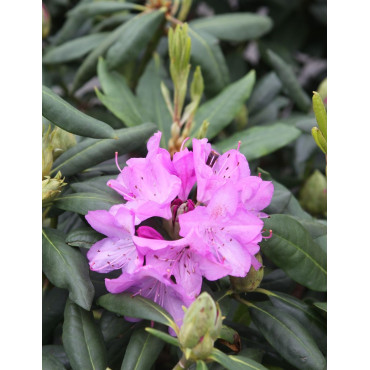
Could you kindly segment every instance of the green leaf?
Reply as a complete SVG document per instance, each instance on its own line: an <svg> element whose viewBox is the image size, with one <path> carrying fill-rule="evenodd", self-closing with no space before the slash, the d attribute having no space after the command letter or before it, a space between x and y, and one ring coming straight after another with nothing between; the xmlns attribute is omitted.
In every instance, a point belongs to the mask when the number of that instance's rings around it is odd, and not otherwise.
<svg viewBox="0 0 370 370"><path fill-rule="evenodd" d="M266 123L270 123L278 120L280 110L284 108L290 104L290 100L283 96L277 96L275 99L262 109L256 113L252 114L248 117L248 125L253 126L265 125Z"/></svg>
<svg viewBox="0 0 370 370"><path fill-rule="evenodd" d="M299 83L293 71L291 66L289 65L275 53L271 50L267 50L267 56L270 64L274 69L276 73L280 79L288 94L291 99L297 104L298 108L305 112L309 111L311 107L311 102L307 94L302 88Z"/></svg>
<svg viewBox="0 0 370 370"><path fill-rule="evenodd" d="M100 328L102 332L105 342L109 342L111 340L120 336L124 333L128 332L134 324L131 322L126 321L123 317L105 310L104 311L99 321Z"/></svg>
<svg viewBox="0 0 370 370"><path fill-rule="evenodd" d="M255 71L250 71L245 77L231 84L218 95L200 106L195 115L195 126L193 130L193 135L195 137L204 120L208 121L210 124L207 131L207 138L212 139L231 122L240 109L242 105L249 97L253 88L255 80Z"/></svg>
<svg viewBox="0 0 370 370"><path fill-rule="evenodd" d="M150 369L156 360L160 353L164 345L162 340L146 332L144 328L141 328L134 331L130 339L121 368L121 370L145 370Z"/></svg>
<svg viewBox="0 0 370 370"><path fill-rule="evenodd" d="M223 152L236 147L239 140L241 141L240 152L245 155L248 161L250 161L262 157L275 151L283 147L296 139L302 133L294 127L289 126L282 123L274 123L276 124L260 127L252 127L240 132L238 132L224 140L215 144L218 149Z"/></svg>
<svg viewBox="0 0 370 370"><path fill-rule="evenodd" d="M42 257L43 271L49 280L56 286L60 288L64 288L69 290L69 298L85 309L89 310L94 296L94 288L89 277L89 268L86 258L77 250L67 245L64 241L65 237L63 233L58 230L48 228L44 228L42 232L43 233L42 244Z"/></svg>
<svg viewBox="0 0 370 370"><path fill-rule="evenodd" d="M145 110L143 113L144 117L149 121L154 122L158 125L158 129L162 132L161 143L162 147L166 148L171 135L171 130L172 118L166 105L166 103L161 92L161 82L166 76L165 70L161 64L161 60L156 55L148 65L138 84L137 91L137 96L142 106Z"/></svg>
<svg viewBox="0 0 370 370"><path fill-rule="evenodd" d="M114 130L107 124L81 112L68 103L44 85L42 88L42 115L54 124L67 131L79 135L94 138L113 138L116 136Z"/></svg>
<svg viewBox="0 0 370 370"><path fill-rule="evenodd" d="M319 93L315 92L313 92L313 99L312 97L313 104L313 108L318 125L321 132L325 140L327 140L327 115L325 107L321 97Z"/></svg>
<svg viewBox="0 0 370 370"><path fill-rule="evenodd" d="M201 360L198 360L196 363L196 370L207 370L208 368L205 362Z"/></svg>
<svg viewBox="0 0 370 370"><path fill-rule="evenodd" d="M167 343L168 343L175 346L180 347L180 345L177 339L174 337L168 334L163 332L163 331L148 327L144 329L149 333L161 339Z"/></svg>
<svg viewBox="0 0 370 370"><path fill-rule="evenodd" d="M233 13L229 14L215 15L211 17L200 18L190 22L189 25L197 30L205 31L221 40L237 42L241 42L258 38L270 31L272 27L272 22L270 18L266 16L259 15L252 13Z"/></svg>
<svg viewBox="0 0 370 370"><path fill-rule="evenodd" d="M108 33L98 33L90 35L84 36L67 42L59 46L52 49L45 54L42 60L44 64L55 64L68 62L79 58L83 56L99 45L103 40L107 37Z"/></svg>
<svg viewBox="0 0 370 370"><path fill-rule="evenodd" d="M97 302L99 305L112 312L125 316L150 320L175 328L176 326L173 319L170 314L161 307L149 299L144 298L139 295L133 296L129 293L123 293L119 294L107 294L99 298Z"/></svg>
<svg viewBox="0 0 370 370"><path fill-rule="evenodd" d="M279 79L274 72L270 72L257 81L256 85L247 103L248 111L250 115L251 115L265 107L274 99L281 90L282 85Z"/></svg>
<svg viewBox="0 0 370 370"><path fill-rule="evenodd" d="M73 212L80 214L85 215L90 211L95 210L109 210L113 205L117 204L116 200L107 194L97 193L73 193L71 194L63 195L55 198L54 203L55 206L60 209Z"/></svg>
<svg viewBox="0 0 370 370"><path fill-rule="evenodd" d="M82 4L77 6L68 12L68 16L81 16L85 18L92 17L98 15L110 14L116 12L127 10L140 10L140 11L145 9L144 7L139 5L127 2L123 3L112 1L102 1L98 2L93 2L86 4Z"/></svg>
<svg viewBox="0 0 370 370"><path fill-rule="evenodd" d="M191 39L191 56L192 64L195 66L200 65L205 84L205 94L212 97L226 87L229 82L229 74L226 62L218 41L215 37L203 31L195 30L189 27L188 33ZM199 125L203 122L202 120Z"/></svg>
<svg viewBox="0 0 370 370"><path fill-rule="evenodd" d="M105 96L96 90L98 97L107 108L126 124L126 126L134 126L143 123L143 119L140 110L142 109L138 100L131 91L126 82L125 78L115 71L111 72L108 70L107 65L103 58L99 58L98 67L98 76Z"/></svg>
<svg viewBox="0 0 370 370"><path fill-rule="evenodd" d="M43 346L42 347L42 354L45 355L50 355L52 356L60 362L64 367L69 368L70 366L68 358L66 354L62 345L45 345ZM64 305L63 307L63 312L64 310Z"/></svg>
<svg viewBox="0 0 370 370"><path fill-rule="evenodd" d="M299 369L324 369L326 364L325 359L312 338L301 324L295 319L288 314L268 304L259 304L250 305L250 311L253 322L261 332L269 343L276 349L281 356L291 364Z"/></svg>
<svg viewBox="0 0 370 370"><path fill-rule="evenodd" d="M120 129L115 131L118 139L105 139L101 140L91 139L86 139L68 150L59 157L53 164L52 174L61 171L64 177L75 174L90 167L94 166L104 161L112 158L113 160L116 150L120 155L123 154L128 153L141 146L156 130L156 126L150 122L136 127Z"/></svg>
<svg viewBox="0 0 370 370"><path fill-rule="evenodd" d="M66 306L64 314L63 334L62 337L64 347L71 364L72 369L77 370L89 370L106 369L107 365L105 344L104 343L101 331L98 328L94 319L93 313L85 310L76 305L72 302L68 300Z"/></svg>
<svg viewBox="0 0 370 370"><path fill-rule="evenodd" d="M64 370L66 369L60 361L51 354L49 353L42 353L42 369L45 370Z"/></svg>
<svg viewBox="0 0 370 370"><path fill-rule="evenodd" d="M88 227L84 227L82 228L78 228L68 233L65 239L65 243L66 243L70 246L74 247L85 248L89 249L92 245L103 238L105 236Z"/></svg>
<svg viewBox="0 0 370 370"><path fill-rule="evenodd" d="M165 12L164 9L160 9L147 13L143 13L131 19L127 22L117 38L109 48L106 58L107 65L109 69L114 69L129 61L135 60L143 49L145 48L154 35L156 30L164 19Z"/></svg>
<svg viewBox="0 0 370 370"><path fill-rule="evenodd" d="M325 302L317 302L313 303L314 305L315 306L326 313L327 313L327 303Z"/></svg>
<svg viewBox="0 0 370 370"><path fill-rule="evenodd" d="M264 366L244 356L229 356L225 354L218 349L214 348L209 358L217 362L223 366L227 369L232 370L244 370L248 369L261 370L268 370Z"/></svg>
<svg viewBox="0 0 370 370"><path fill-rule="evenodd" d="M271 215L269 219L265 219L265 229L272 229L272 238L265 240L261 243L262 252L295 281L315 291L326 291L327 272L326 267L326 255L319 246L312 239L310 235L300 223L291 217L286 215Z"/></svg>

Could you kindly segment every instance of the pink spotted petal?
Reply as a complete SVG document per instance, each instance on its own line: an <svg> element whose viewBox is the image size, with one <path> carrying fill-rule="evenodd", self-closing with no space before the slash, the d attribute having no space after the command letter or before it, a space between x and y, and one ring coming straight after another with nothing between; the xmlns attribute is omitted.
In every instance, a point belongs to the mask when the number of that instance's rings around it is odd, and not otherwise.
<svg viewBox="0 0 370 370"><path fill-rule="evenodd" d="M177 176L181 179L181 188L178 196L182 201L186 201L190 192L196 181L196 176L195 172L193 156L193 152L190 152L186 147L184 150L175 153L173 157L173 164L176 171Z"/></svg>

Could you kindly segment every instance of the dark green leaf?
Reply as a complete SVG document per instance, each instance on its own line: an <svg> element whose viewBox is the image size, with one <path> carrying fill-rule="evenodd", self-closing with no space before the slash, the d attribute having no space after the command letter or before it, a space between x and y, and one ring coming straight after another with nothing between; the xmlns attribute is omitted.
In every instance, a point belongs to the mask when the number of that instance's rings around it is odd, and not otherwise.
<svg viewBox="0 0 370 370"><path fill-rule="evenodd" d="M42 354L45 355L51 355L59 361L64 366L67 368L71 367L70 366L69 361L67 356L62 345L46 345L42 346ZM63 307L63 312L64 310L64 305Z"/></svg>
<svg viewBox="0 0 370 370"><path fill-rule="evenodd" d="M138 84L137 91L137 95L142 107L146 110L143 113L146 119L157 124L159 129L162 133L161 142L161 147L167 147L171 135L170 130L172 122L172 118L167 107L161 91L161 82L165 77L165 71L161 64L159 57L154 57L152 61L148 65Z"/></svg>
<svg viewBox="0 0 370 370"><path fill-rule="evenodd" d="M170 314L161 307L152 301L142 297L140 295L134 296L129 293L122 293L120 294L107 294L99 298L97 303L101 306L110 311L125 316L150 320L175 328L175 324L173 319Z"/></svg>
<svg viewBox="0 0 370 370"><path fill-rule="evenodd" d="M280 110L286 107L290 102L288 98L281 96L277 96L275 99L262 109L249 117L248 120L248 125L252 126L265 125L266 123L270 123L275 121L278 119Z"/></svg>
<svg viewBox="0 0 370 370"><path fill-rule="evenodd" d="M144 328L141 328L134 331L130 339L121 368L121 370L145 370L150 369L159 355L165 343L160 339L146 332Z"/></svg>
<svg viewBox="0 0 370 370"><path fill-rule="evenodd" d="M326 313L327 313L327 303L325 302L315 302L314 305L315 306Z"/></svg>
<svg viewBox="0 0 370 370"><path fill-rule="evenodd" d="M116 200L111 198L108 194L96 193L73 193L71 194L63 195L56 198L54 204L57 208L85 215L90 211L95 210L109 210L113 205L117 204Z"/></svg>
<svg viewBox="0 0 370 370"><path fill-rule="evenodd" d="M291 67L280 58L277 54L268 49L267 54L269 62L274 69L281 81L287 92L289 96L297 105L302 111L307 112L311 109L311 101L306 93L302 88L299 83Z"/></svg>
<svg viewBox="0 0 370 370"><path fill-rule="evenodd" d="M215 15L211 17L200 18L190 22L189 25L195 29L205 31L222 40L239 42L256 39L269 32L272 27L272 22L269 17L251 13L234 13L230 14Z"/></svg>
<svg viewBox="0 0 370 370"><path fill-rule="evenodd" d="M60 288L64 288L69 290L69 298L85 309L89 310L94 296L94 289L89 277L89 268L86 260L79 251L69 246L64 242L65 238L64 234L58 230L46 228L41 232L43 233L42 244L42 257L43 271L49 280L56 286Z"/></svg>
<svg viewBox="0 0 370 370"><path fill-rule="evenodd" d="M253 304L250 308L250 312L254 323L268 341L279 353L286 360L291 364L299 369L315 369L320 370L325 368L326 363L325 359L312 338L298 321L285 312L268 304Z"/></svg>
<svg viewBox="0 0 370 370"><path fill-rule="evenodd" d="M116 137L114 130L107 124L92 117L88 116L75 108L53 92L48 87L42 86L42 115L54 124L67 131L79 135L94 138L112 138Z"/></svg>
<svg viewBox="0 0 370 370"><path fill-rule="evenodd" d="M84 36L67 42L59 46L52 49L45 54L42 61L46 64L52 64L63 63L80 58L90 51L96 47L107 37L108 33L97 33L90 35Z"/></svg>
<svg viewBox="0 0 370 370"><path fill-rule="evenodd" d="M152 328L147 327L147 328L144 329L149 333L161 339L165 342L175 346L179 347L180 345L177 339L174 337L162 331Z"/></svg>
<svg viewBox="0 0 370 370"><path fill-rule="evenodd" d="M115 71L110 72L107 67L107 65L103 58L99 58L98 67L98 76L105 96L97 90L96 91L98 97L102 102L112 113L126 124L126 126L134 126L143 123L143 119L140 112L141 108L139 102L128 86L124 77Z"/></svg>
<svg viewBox="0 0 370 370"><path fill-rule="evenodd" d="M64 370L66 369L60 361L51 354L49 353L42 353L42 369L45 370Z"/></svg>
<svg viewBox="0 0 370 370"><path fill-rule="evenodd" d="M195 30L189 27L189 35L191 39L191 56L192 64L195 66L200 65L205 84L205 91L206 95L213 96L221 91L229 82L229 74L226 62L218 41L215 37L203 31Z"/></svg>
<svg viewBox="0 0 370 370"><path fill-rule="evenodd" d="M86 4L79 5L74 8L68 12L68 16L82 16L85 18L94 16L99 15L109 14L126 10L142 10L145 8L139 5L127 2L127 3L118 2L112 1L102 1L98 2L93 2Z"/></svg>
<svg viewBox="0 0 370 370"><path fill-rule="evenodd" d="M64 176L72 175L109 159L114 158L116 150L121 155L129 152L141 146L156 130L156 126L150 122L136 127L119 129L115 131L115 132L119 139L105 139L101 140L91 139L86 139L80 143L66 151L54 162L54 166L51 173L55 173L60 170Z"/></svg>
<svg viewBox="0 0 370 370"><path fill-rule="evenodd" d="M237 133L220 142L216 143L216 148L223 152L236 147L239 140L241 141L240 152L245 155L248 161L256 159L271 153L283 147L296 139L301 133L298 129L281 123L277 123L272 125L261 127L253 127Z"/></svg>
<svg viewBox="0 0 370 370"><path fill-rule="evenodd" d="M143 13L129 20L124 26L124 28L107 52L106 62L109 69L114 69L122 65L126 62L135 60L143 48L145 48L154 35L156 30L164 19L165 12L162 8L148 13Z"/></svg>
<svg viewBox="0 0 370 370"><path fill-rule="evenodd" d="M287 275L297 282L315 291L326 291L327 270L326 269L326 255L319 246L312 239L310 235L300 223L291 217L286 215L271 215L271 217L265 220L265 229L272 229L272 237L266 240L261 243L262 252L278 266L285 271Z"/></svg>
<svg viewBox="0 0 370 370"><path fill-rule="evenodd" d="M248 369L261 370L268 370L264 366L246 357L242 356L229 356L225 354L218 349L214 348L209 358L219 363L227 369L232 370L244 370Z"/></svg>
<svg viewBox="0 0 370 370"><path fill-rule="evenodd" d="M255 72L251 71L243 78L231 84L219 94L205 103L201 105L194 118L195 122L193 131L193 135L196 135L204 120L207 120L210 124L207 133L207 138L212 139L230 123L239 111L242 105L249 97L253 88L255 80Z"/></svg>
<svg viewBox="0 0 370 370"><path fill-rule="evenodd" d="M105 370L107 366L106 351L102 335L95 322L93 313L85 310L68 300L66 306L64 316L63 333L62 337L64 347L71 364L72 369L77 370Z"/></svg>
<svg viewBox="0 0 370 370"><path fill-rule="evenodd" d="M89 249L93 244L105 237L103 235L88 227L83 227L85 228L81 228L75 229L67 234L65 241L69 246L76 247L80 247Z"/></svg>
<svg viewBox="0 0 370 370"><path fill-rule="evenodd" d="M128 332L133 325L133 323L126 321L123 317L105 310L102 315L99 322L100 328L102 332L105 342L108 342L116 337L120 336L124 333Z"/></svg>

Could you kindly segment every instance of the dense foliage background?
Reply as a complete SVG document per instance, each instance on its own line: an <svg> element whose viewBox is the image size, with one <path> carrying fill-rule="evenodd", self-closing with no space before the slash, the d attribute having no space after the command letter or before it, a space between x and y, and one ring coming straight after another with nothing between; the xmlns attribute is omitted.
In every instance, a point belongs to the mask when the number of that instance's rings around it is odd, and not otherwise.
<svg viewBox="0 0 370 370"><path fill-rule="evenodd" d="M173 2L150 1L143 15L145 2L99 1L44 0L43 60L43 182L43 219L43 368L102 369L172 369L182 355L179 349L144 330L151 322L130 323L122 315L134 316L158 322L154 327L166 333L165 321L151 313L145 302L133 302L108 295L104 285L105 275L89 271L85 255L89 247L103 237L88 226L83 216L88 210L107 209L123 199L106 187L106 181L117 176L113 152L119 151L121 164L131 156L145 155L146 140L159 128L164 134L163 147L167 147L172 119L163 94L162 80L172 97L174 87L170 77L167 28L182 21L188 22L191 41L191 80L196 66L200 66L204 81L204 93L195 114L190 136L197 137L205 119L209 122L206 136L221 153L241 143L240 150L248 159L252 172L273 181L275 192L270 206L264 211L272 216L265 220L265 228L273 230L273 237L261 243L265 275L259 289L251 293L229 296L230 284L228 279L204 283L205 289L219 302L227 328L215 345L221 351L206 363L198 363L199 368L244 368L297 369L324 369L326 361L326 159L311 135L311 128L317 125L312 108L312 91L319 91L326 106L326 1L282 0L248 1L193 1L188 11L183 3L172 19L169 15ZM59 131L56 126L72 134Z"/></svg>

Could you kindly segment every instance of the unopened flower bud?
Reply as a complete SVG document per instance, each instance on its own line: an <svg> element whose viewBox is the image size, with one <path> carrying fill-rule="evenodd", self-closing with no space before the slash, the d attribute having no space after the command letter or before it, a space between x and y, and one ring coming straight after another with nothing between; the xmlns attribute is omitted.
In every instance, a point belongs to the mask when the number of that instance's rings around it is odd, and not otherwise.
<svg viewBox="0 0 370 370"><path fill-rule="evenodd" d="M203 292L191 305L185 314L183 324L180 330L179 337L181 347L187 358L192 358L193 360L204 359L208 357L212 351L215 340L219 337L222 325L222 318L220 309L218 305L207 292Z"/></svg>
<svg viewBox="0 0 370 370"><path fill-rule="evenodd" d="M68 184L64 183L64 177L63 179L60 170L55 177L51 178L50 176L46 176L46 179L42 181L42 203L43 207L47 206L49 204L55 199L57 195L61 193L61 190L63 186L67 185Z"/></svg>
<svg viewBox="0 0 370 370"><path fill-rule="evenodd" d="M180 229L179 220L179 215L191 211L195 208L193 201L189 199L185 202L183 202L178 198L174 199L171 204L172 219L164 220L163 225L165 229L172 239L180 239L181 237L179 234Z"/></svg>
<svg viewBox="0 0 370 370"><path fill-rule="evenodd" d="M197 139L202 139L206 137L208 128L210 124L207 120L204 120L197 134Z"/></svg>
<svg viewBox="0 0 370 370"><path fill-rule="evenodd" d="M303 208L305 208L309 212L314 215L326 215L327 207L327 182L326 178L320 171L316 170L309 178L306 182L302 188L300 195L300 202Z"/></svg>
<svg viewBox="0 0 370 370"><path fill-rule="evenodd" d="M52 167L53 163L53 152L51 147L49 146L45 148L42 148L42 179L44 179L44 177L48 176Z"/></svg>
<svg viewBox="0 0 370 370"><path fill-rule="evenodd" d="M42 5L42 37L43 39L47 37L49 34L51 26L51 22L50 15L45 5L43 3Z"/></svg>
<svg viewBox="0 0 370 370"><path fill-rule="evenodd" d="M64 130L58 127L55 127L55 128L51 134L51 141L50 145L52 146L53 150L53 160L57 159L60 155L70 148L76 145L76 140L75 135Z"/></svg>
<svg viewBox="0 0 370 370"><path fill-rule="evenodd" d="M258 288L263 278L264 274L264 267L262 266L256 271L252 265L248 273L245 277L239 277L229 276L232 287L234 291L238 293L247 292L251 292ZM262 265L262 257L260 253L258 253L255 257Z"/></svg>

